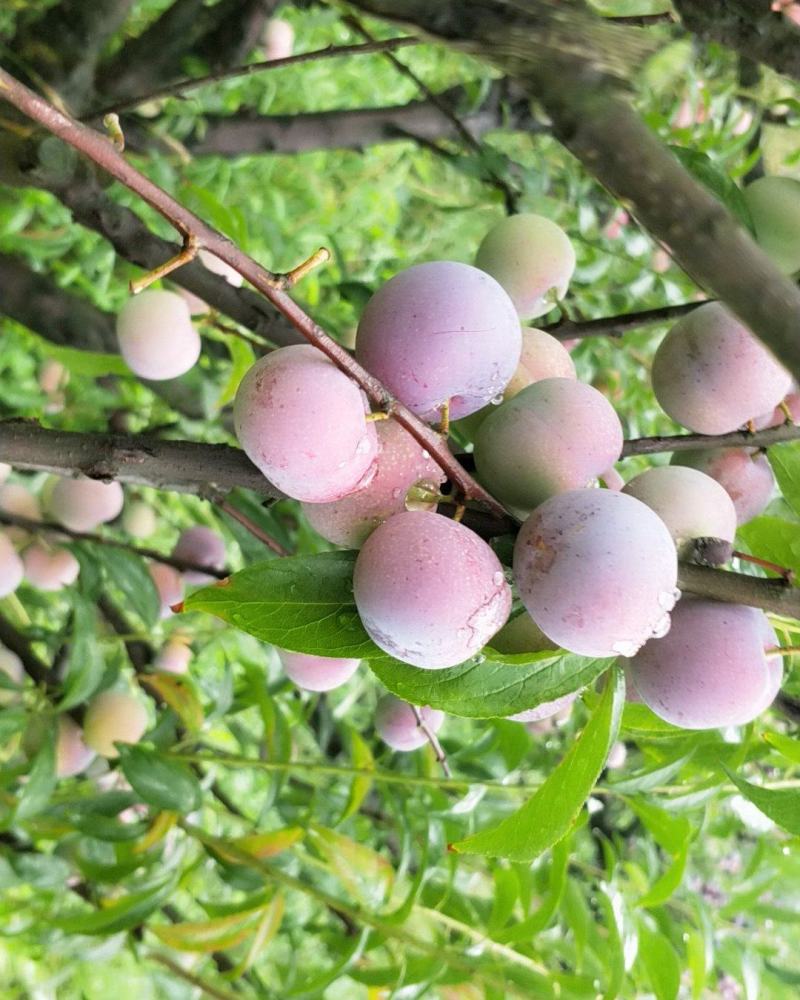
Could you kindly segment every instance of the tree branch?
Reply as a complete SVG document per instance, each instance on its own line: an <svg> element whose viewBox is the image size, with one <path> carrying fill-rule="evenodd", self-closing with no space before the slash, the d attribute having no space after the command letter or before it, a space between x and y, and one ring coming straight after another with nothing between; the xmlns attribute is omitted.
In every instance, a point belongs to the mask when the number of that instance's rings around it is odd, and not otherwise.
<svg viewBox="0 0 800 1000"><path fill-rule="evenodd" d="M429 35L486 60L527 85L529 94L543 104L553 123L553 133L611 193L632 207L635 215L703 289L726 304L800 380L800 340L797 336L797 317L800 313L800 291L785 277L734 218L707 189L698 183L614 91L620 80L626 80L645 50L640 29L612 25L565 0L518 0L511 6L498 0L475 0L468 9L454 0L355 0L355 5L369 12L421 28Z"/></svg>
<svg viewBox="0 0 800 1000"><path fill-rule="evenodd" d="M321 350L338 368L350 377L381 410L393 416L431 455L465 497L482 503L490 510L500 515L504 513L503 508L454 458L442 436L421 421L302 310L283 290L286 281L261 266L129 164L107 139L65 115L0 68L0 96L18 110L84 154L135 193L159 213L187 238L190 234L197 248L206 248L232 267L247 280L283 314L309 343Z"/></svg>
<svg viewBox="0 0 800 1000"><path fill-rule="evenodd" d="M153 486L159 489L196 494L209 487L226 492L237 487L248 489L266 498L283 497L240 450L228 446L115 434L85 434L44 429L31 421L0 421L0 460L23 470L41 470L67 476L79 473L92 478Z"/></svg>
<svg viewBox="0 0 800 1000"><path fill-rule="evenodd" d="M114 104L95 110L83 117L87 121L100 119L109 113L121 114L148 102L174 96L183 96L186 92L209 84L271 71L293 65L347 56L395 50L406 46L419 44L419 39L412 37L398 37L385 40L346 45L332 45L282 58L256 62L224 69L198 77L186 78Z"/></svg>
<svg viewBox="0 0 800 1000"><path fill-rule="evenodd" d="M626 332L648 325L672 321L690 313L703 304L699 301L659 307L638 312L586 320L572 320L565 318L541 328L559 340L583 339L591 336L602 335L612 337L622 337Z"/></svg>
<svg viewBox="0 0 800 1000"><path fill-rule="evenodd" d="M727 46L752 59L766 64L779 72L800 80L800 29L779 13L771 11L769 0L680 0L675 0L675 6L686 28L706 40L712 40Z"/></svg>
<svg viewBox="0 0 800 1000"><path fill-rule="evenodd" d="M27 638L19 632L7 618L0 612L0 643L19 657L27 675L33 679L35 683L50 686L54 684L55 680L53 673L35 652Z"/></svg>
<svg viewBox="0 0 800 1000"><path fill-rule="evenodd" d="M713 600L746 605L800 620L800 589L789 585L783 580L761 578L730 571L726 571L685 563L680 563L678 585L684 591Z"/></svg>
<svg viewBox="0 0 800 1000"><path fill-rule="evenodd" d="M258 115L250 113L227 116L205 116L206 128L201 138L186 140L186 146L193 155L219 155L232 157L262 153L292 154L321 149L361 149L381 143L397 141L434 141L457 138L458 134L450 118L446 118L430 100L419 100L396 106L337 110L291 115ZM529 132L542 131L544 127L533 118L527 101L516 100L509 94L506 81L497 81L492 86L486 99L480 108L463 116L460 122L476 139L493 129L506 128ZM155 141L141 129L132 128L127 133L133 148L148 148ZM443 93L440 97L455 108L462 100L465 92L459 87Z"/></svg>
<svg viewBox="0 0 800 1000"><path fill-rule="evenodd" d="M675 452L691 450L740 447L757 448L766 448L772 445L800 439L800 425L789 423L751 433L747 431L737 431L722 435L682 434L640 438L626 441L623 446L622 457L667 452Z"/></svg>

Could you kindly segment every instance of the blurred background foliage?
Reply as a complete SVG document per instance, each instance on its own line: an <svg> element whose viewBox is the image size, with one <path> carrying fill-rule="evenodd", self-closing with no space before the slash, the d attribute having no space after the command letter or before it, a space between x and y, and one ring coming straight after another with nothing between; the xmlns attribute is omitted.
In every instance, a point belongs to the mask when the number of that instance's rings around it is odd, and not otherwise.
<svg viewBox="0 0 800 1000"><path fill-rule="evenodd" d="M568 721L533 733L512 721L448 718L440 736L456 780L443 780L431 750L393 754L375 738L371 718L381 687L365 668L345 687L324 696L301 693L286 680L271 649L197 612L157 622L148 594L126 595L115 550L84 542L74 547L83 569L78 586L52 596L27 587L0 606L33 639L38 657L51 665L67 654L110 684L121 678L136 689L123 638L96 619L94 605L105 590L124 605L133 637L159 648L173 631L190 633L195 654L189 678L152 715L154 748L189 747L201 755L202 804L181 818L99 761L82 777L38 788L34 765L20 798L16 779L30 767L21 745L31 717L53 718L40 691L0 711L0 993L4 998L149 1000L200 996L357 998L646 997L786 998L799 986L800 863L796 839L755 808L731 783L719 763L792 790L800 788L795 723L774 712L740 731L676 733L638 705L627 706L621 736L628 750L624 767L606 771L573 833L530 865L448 853L447 845L501 819L553 770L588 718L580 701ZM614 315L688 301L702 293L543 128L531 134L501 128L484 135L482 156L446 138L436 150L405 139L357 149L226 157L190 153L213 115L279 115L404 104L420 98L419 89L381 54L307 64L214 84L148 106L138 123L153 142L145 155L129 154L138 167L272 270L287 270L324 244L334 260L305 279L295 294L324 327L349 344L362 305L380 283L408 264L435 259L471 261L482 235L505 210L502 193L485 179L487 163L518 189L518 209L546 214L568 231L579 261L564 311L572 319ZM767 170L800 177L797 86L765 68L744 83L741 62L728 50L695 42L670 23L655 23L656 53L634 83L633 100L650 127L671 145L694 151L697 170L727 195L763 159ZM232 441L220 417L253 353L239 341L204 326L226 349L202 356L198 389L206 416L188 419L126 372L118 357L59 349L14 321L0 317L0 416L30 417L56 429L105 431L121 413L127 429L209 441ZM0 252L16 256L105 311L114 312L126 298L128 280L138 273L46 191L0 186ZM608 394L631 437L678 430L654 403L646 372L663 327L646 327L617 338L589 337L573 350L579 375ZM127 487L127 500L143 499L156 510L159 525L146 544L167 553L182 529L199 521L224 533L232 568L269 555L238 524L198 498ZM479 108L493 79L484 65L426 44L398 54L434 92L460 87L459 116ZM297 52L361 40L336 8L313 4L278 8L295 29ZM305 553L324 548L287 502L262 510L242 496L274 533ZM58 406L38 385L43 364L55 356L71 373ZM12 0L0 6L0 37L7 41L40 0ZM666 3L606 0L593 4L605 16L661 14ZM169 5L167 0L138 0L123 33L140 33ZM170 239L167 224L114 184L106 192ZM215 766L208 761L221 752L253 760L252 766ZM202 60L187 58L179 69L189 76L208 71ZM626 477L650 462L627 460ZM43 475L15 478L40 489ZM385 24L368 25L381 38L393 33ZM800 693L797 677L789 674L786 690ZM796 519L780 499L775 511Z"/></svg>

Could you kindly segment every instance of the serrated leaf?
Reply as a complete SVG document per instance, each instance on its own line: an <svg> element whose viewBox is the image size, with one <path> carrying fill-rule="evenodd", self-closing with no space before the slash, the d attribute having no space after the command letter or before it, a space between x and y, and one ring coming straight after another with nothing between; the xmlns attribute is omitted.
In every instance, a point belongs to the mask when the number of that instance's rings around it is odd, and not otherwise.
<svg viewBox="0 0 800 1000"><path fill-rule="evenodd" d="M184 763L168 759L156 751L134 745L120 745L118 749L122 769L131 786L143 801L164 810L173 811L183 815L200 807L202 797L199 781L195 775Z"/></svg>
<svg viewBox="0 0 800 1000"><path fill-rule="evenodd" d="M139 676L139 680L141 684L158 695L176 714L186 729L190 732L196 732L202 727L204 719L203 709L195 692L192 681L187 678L168 673L153 673Z"/></svg>
<svg viewBox="0 0 800 1000"><path fill-rule="evenodd" d="M209 612L261 640L292 651L336 657L386 659L385 655L369 638L358 616L353 596L352 579L356 553L343 551L282 558L258 564L234 574L223 585L203 588L190 595L185 602L185 609Z"/></svg>
<svg viewBox="0 0 800 1000"><path fill-rule="evenodd" d="M779 517L762 515L739 528L737 534L749 553L792 570L800 577L800 524Z"/></svg>
<svg viewBox="0 0 800 1000"><path fill-rule="evenodd" d="M18 821L26 820L40 812L47 804L56 783L55 737L53 728L48 728L44 735L42 745L35 757L26 781L18 797L15 816Z"/></svg>
<svg viewBox="0 0 800 1000"><path fill-rule="evenodd" d="M800 836L800 797L794 789L769 789L750 783L737 775L722 765L725 772L741 793L771 820L788 832L796 836Z"/></svg>
<svg viewBox="0 0 800 1000"><path fill-rule="evenodd" d="M611 747L616 739L624 701L624 677L621 670L616 667L609 672L605 690L581 735L531 798L520 809L498 825L454 844L453 850L463 853L474 853L520 861L531 861L564 837L570 830L604 766Z"/></svg>
<svg viewBox="0 0 800 1000"><path fill-rule="evenodd" d="M122 594L127 605L148 625L153 625L158 620L160 611L160 601L158 593L144 559L140 556L122 549L97 545L95 549L96 556L101 563L108 579Z"/></svg>
<svg viewBox="0 0 800 1000"><path fill-rule="evenodd" d="M592 682L611 666L613 659L592 659L568 653L500 654L486 647L484 653L456 667L432 671L409 666L394 660L382 663L370 662L370 667L385 687L395 695L413 704L430 706L455 715L472 718L503 718L581 689Z"/></svg>
<svg viewBox="0 0 800 1000"><path fill-rule="evenodd" d="M73 624L67 666L62 686L63 696L58 706L61 712L84 702L98 689L105 672L105 662L96 637L96 613L94 607L76 594L73 600Z"/></svg>

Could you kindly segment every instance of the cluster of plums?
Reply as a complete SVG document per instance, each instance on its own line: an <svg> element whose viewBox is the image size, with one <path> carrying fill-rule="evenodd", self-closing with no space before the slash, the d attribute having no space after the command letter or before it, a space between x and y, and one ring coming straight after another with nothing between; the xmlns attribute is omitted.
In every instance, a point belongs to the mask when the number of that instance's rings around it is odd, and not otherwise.
<svg viewBox="0 0 800 1000"><path fill-rule="evenodd" d="M257 361L240 384L234 407L236 434L251 461L281 490L301 503L308 521L327 541L359 550L354 573L354 600L366 631L381 649L404 663L435 670L461 664L490 644L511 653L559 647L588 657L625 657L633 689L660 716L687 729L747 722L775 696L783 672L777 641L761 611L681 596L677 588L678 559L693 556L698 538L732 544L737 526L760 512L773 494L773 476L763 454L741 448L682 452L671 465L651 468L624 485L614 466L622 454L623 430L617 414L602 393L578 380L568 350L547 333L519 323L545 313L566 292L576 261L569 239L552 221L520 214L503 220L486 235L474 266L449 261L414 265L387 281L368 302L359 321L354 356L417 416L431 425L452 417L457 433L472 439L477 477L521 522L510 577L491 547L470 529L436 511L444 475L426 451L394 419L377 419L357 385L311 345L282 348ZM656 352L652 376L655 396L669 415L694 432L717 434L782 421L797 403L789 375L734 316L716 302L700 305L673 327ZM510 621L513 581L525 610Z"/></svg>

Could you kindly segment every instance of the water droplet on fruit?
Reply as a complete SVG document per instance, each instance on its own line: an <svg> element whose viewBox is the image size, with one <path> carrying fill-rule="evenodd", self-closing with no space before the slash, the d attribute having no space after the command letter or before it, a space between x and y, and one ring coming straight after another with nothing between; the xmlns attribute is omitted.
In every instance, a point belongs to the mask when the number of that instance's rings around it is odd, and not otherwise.
<svg viewBox="0 0 800 1000"><path fill-rule="evenodd" d="M630 640L621 640L613 644L612 651L618 655L625 657L633 657L638 651L641 644Z"/></svg>
<svg viewBox="0 0 800 1000"><path fill-rule="evenodd" d="M505 579L504 575L502 571L496 571L493 577L493 581L494 585L499 587L503 584Z"/></svg>

